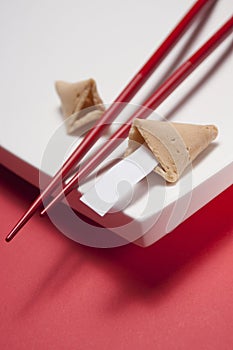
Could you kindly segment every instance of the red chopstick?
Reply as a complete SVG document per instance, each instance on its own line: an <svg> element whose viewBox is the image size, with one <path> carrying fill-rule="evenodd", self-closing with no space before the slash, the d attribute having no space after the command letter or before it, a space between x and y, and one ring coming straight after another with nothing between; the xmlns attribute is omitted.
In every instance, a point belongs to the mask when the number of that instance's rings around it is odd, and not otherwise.
<svg viewBox="0 0 233 350"><path fill-rule="evenodd" d="M89 150L108 126L124 108L124 104L116 102L129 102L139 90L170 51L188 28L197 14L199 13L206 4L214 0L198 0L187 13L178 24L161 45L149 59L137 74L133 78L126 87L102 116L100 121L97 122L97 126L92 129L86 136L70 157L66 161L60 170L55 175L49 184L38 197L37 197L28 210L21 218L5 239L8 243L26 223L40 206L42 204L42 200L48 197L56 187L60 180L66 177L74 166L76 165Z"/></svg>
<svg viewBox="0 0 233 350"><path fill-rule="evenodd" d="M122 125L110 138L101 149L90 158L73 177L65 187L49 204L41 213L43 215L48 210L57 202L74 189L78 182L82 180L103 160L113 151L116 139L120 143L127 137L132 121L136 118L140 118L144 119L168 97L197 67L201 62L213 52L216 48L233 30L233 15L215 34L170 76L145 102L129 119L126 124Z"/></svg>

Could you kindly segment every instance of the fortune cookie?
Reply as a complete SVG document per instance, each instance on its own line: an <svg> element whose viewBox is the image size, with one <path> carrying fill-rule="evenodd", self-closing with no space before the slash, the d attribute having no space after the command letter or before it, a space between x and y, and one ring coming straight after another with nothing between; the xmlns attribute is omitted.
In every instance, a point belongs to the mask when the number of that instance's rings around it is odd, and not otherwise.
<svg viewBox="0 0 233 350"><path fill-rule="evenodd" d="M70 83L62 81L56 81L55 86L56 90L60 98L61 102L62 111L67 122L66 121L67 132L70 134L82 127L88 124L91 125L100 118L104 110L103 102L99 95L97 90L95 81L92 79L87 80L74 83Z"/></svg>
<svg viewBox="0 0 233 350"><path fill-rule="evenodd" d="M176 182L179 178L187 166L217 137L218 131L216 126L212 125L199 125L179 123L173 123L162 121L149 120L135 119L130 129L128 147L124 155L127 156L137 149L141 144L145 144L149 148L156 158L159 163L159 165L155 167L154 171L163 177L167 182Z"/></svg>

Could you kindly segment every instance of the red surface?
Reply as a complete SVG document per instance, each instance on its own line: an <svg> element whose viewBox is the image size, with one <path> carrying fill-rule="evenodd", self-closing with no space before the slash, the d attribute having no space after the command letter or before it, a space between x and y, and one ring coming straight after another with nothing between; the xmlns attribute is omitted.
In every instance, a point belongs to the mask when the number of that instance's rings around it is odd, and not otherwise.
<svg viewBox="0 0 233 350"><path fill-rule="evenodd" d="M0 206L1 220L0 263L1 269L0 318L0 350L42 350L59 349L73 350L116 349L197 350L232 350L233 346L233 212L233 186L193 216L172 233L150 247L145 249L132 245L114 249L95 249L82 246L67 239L54 228L47 218L40 219L37 214L25 227L22 233L10 244L4 243L5 235L37 194L37 190L4 169L1 173L1 197Z"/></svg>

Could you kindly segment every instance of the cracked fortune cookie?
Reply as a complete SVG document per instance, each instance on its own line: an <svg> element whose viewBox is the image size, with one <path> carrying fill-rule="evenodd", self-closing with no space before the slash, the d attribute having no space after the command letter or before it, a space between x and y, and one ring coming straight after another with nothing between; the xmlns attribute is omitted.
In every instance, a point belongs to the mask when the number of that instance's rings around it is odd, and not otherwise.
<svg viewBox="0 0 233 350"><path fill-rule="evenodd" d="M166 181L173 183L177 181L185 169L202 151L206 149L211 142L217 137L218 131L217 127L213 125L199 125L179 123L173 123L162 121L149 120L135 119L131 127L129 135L128 147L124 155L127 156L137 149L141 144L145 144L149 148L156 158L159 163L154 170L157 174L161 175Z"/></svg>

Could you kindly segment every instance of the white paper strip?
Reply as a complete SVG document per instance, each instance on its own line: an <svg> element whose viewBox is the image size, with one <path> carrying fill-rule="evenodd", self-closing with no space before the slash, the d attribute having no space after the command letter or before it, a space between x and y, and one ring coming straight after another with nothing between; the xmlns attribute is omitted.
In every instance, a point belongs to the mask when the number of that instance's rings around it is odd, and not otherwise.
<svg viewBox="0 0 233 350"><path fill-rule="evenodd" d="M121 183L126 182L128 186L124 186L129 190L136 184L145 177L155 168L158 163L149 149L144 146L141 146L129 156L123 159L104 174L95 184L95 185L80 198L83 203L84 203L101 216L103 216L121 199L118 190L117 192L118 187Z"/></svg>

